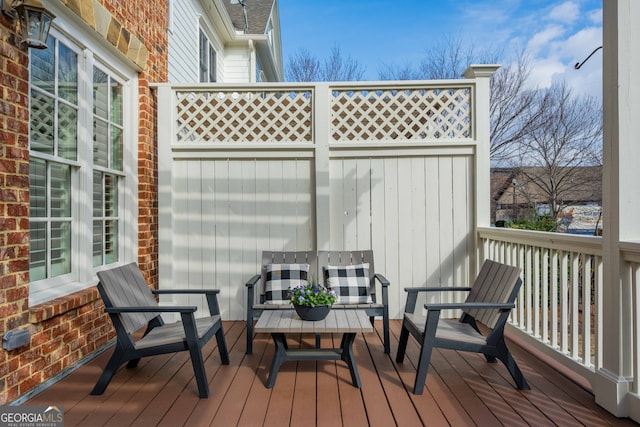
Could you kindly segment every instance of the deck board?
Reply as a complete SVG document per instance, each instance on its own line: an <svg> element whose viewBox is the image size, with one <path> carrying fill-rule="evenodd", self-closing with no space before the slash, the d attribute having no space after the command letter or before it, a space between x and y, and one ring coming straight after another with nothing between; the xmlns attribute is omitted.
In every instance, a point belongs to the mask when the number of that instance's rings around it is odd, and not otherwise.
<svg viewBox="0 0 640 427"><path fill-rule="evenodd" d="M230 358L229 366L221 366L215 339L203 348L211 395L208 399L199 399L188 353L156 356L142 360L136 369L119 369L102 397L89 394L111 353L110 349L23 404L28 405L58 405L64 408L65 426L181 426L283 426L287 425L320 426L374 426L507 425L512 426L543 425L636 426L631 420L616 418L595 404L593 395L516 344L508 344L533 390L517 391L506 369L501 363L489 364L478 354L435 349L424 393L420 395L411 394L419 348L410 338L404 363L399 364L394 361L401 321L393 320L391 324L391 355L384 354L379 321L372 333L358 334L353 346L363 387L353 388L346 363L339 361L293 361L283 363L274 389L265 388L274 347L270 334L257 334L252 355L245 355L245 322L223 322ZM315 342L312 333L288 337L289 346L313 346ZM341 334L322 335L322 347L339 346Z"/></svg>

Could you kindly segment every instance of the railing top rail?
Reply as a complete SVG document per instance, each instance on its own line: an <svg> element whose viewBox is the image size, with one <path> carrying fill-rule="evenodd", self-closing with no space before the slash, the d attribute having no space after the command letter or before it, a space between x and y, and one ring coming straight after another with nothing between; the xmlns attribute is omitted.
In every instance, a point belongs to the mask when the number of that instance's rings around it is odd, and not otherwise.
<svg viewBox="0 0 640 427"><path fill-rule="evenodd" d="M597 236L585 236L559 233L512 229L506 228L484 227L479 227L478 230L479 237L483 239L490 239L517 244L535 246L559 250L581 252L586 254L602 256L602 238Z"/></svg>

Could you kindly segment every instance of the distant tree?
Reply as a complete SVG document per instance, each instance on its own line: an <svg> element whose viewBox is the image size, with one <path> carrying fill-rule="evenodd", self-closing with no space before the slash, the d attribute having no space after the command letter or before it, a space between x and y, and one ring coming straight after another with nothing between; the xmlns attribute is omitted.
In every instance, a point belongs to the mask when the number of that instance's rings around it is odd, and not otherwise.
<svg viewBox="0 0 640 427"><path fill-rule="evenodd" d="M323 61L314 56L307 50L302 48L292 55L288 61L288 65L285 71L285 79L288 81L301 82L324 81L355 81L362 80L366 69L364 66L350 56L344 57L339 47L334 46L328 58Z"/></svg>
<svg viewBox="0 0 640 427"><path fill-rule="evenodd" d="M602 107L594 98L587 96L575 96L565 83L559 83L538 92L535 109L539 112L520 143L522 148L520 164L530 166L522 169L522 173L528 180L536 185L546 198L552 214L556 215L563 207L563 201L569 199L571 194L579 184L578 180L587 179L580 172L587 166L598 166L602 164L601 142L602 138Z"/></svg>
<svg viewBox="0 0 640 427"><path fill-rule="evenodd" d="M490 109L490 138L491 144L490 153L493 163L505 163L517 155L518 143L534 123L540 112L535 110L534 100L536 91L527 86L531 68L528 56L524 52L520 52L512 63L502 66L492 77L490 83L491 90ZM478 52L471 46L466 45L462 39L446 37L426 51L424 59L414 66L407 64L396 66L385 64L378 68L379 78L383 80L432 79L459 79L468 66L474 63L497 63L502 55L501 51L489 52Z"/></svg>
<svg viewBox="0 0 640 427"><path fill-rule="evenodd" d="M301 47L301 49L288 59L288 66L285 71L285 78L287 81L302 82L307 82L318 81L320 76L321 68L320 62L317 58L313 57L309 51Z"/></svg>

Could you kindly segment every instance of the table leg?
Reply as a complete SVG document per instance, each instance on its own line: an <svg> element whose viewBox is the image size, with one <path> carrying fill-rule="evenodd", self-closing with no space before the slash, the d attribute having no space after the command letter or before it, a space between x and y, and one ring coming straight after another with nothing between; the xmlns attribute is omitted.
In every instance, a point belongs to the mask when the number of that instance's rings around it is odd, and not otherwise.
<svg viewBox="0 0 640 427"><path fill-rule="evenodd" d="M266 386L268 388L272 388L275 384L276 379L279 368L286 359L286 354L287 346L286 341L285 334L281 333L272 333L272 337L275 344L275 351L270 370L268 380Z"/></svg>
<svg viewBox="0 0 640 427"><path fill-rule="evenodd" d="M351 376L352 380L352 384L356 387L360 388L361 384L355 358L353 351L353 344L356 334L354 333L344 333L342 339L341 346L342 352L341 359L347 363Z"/></svg>

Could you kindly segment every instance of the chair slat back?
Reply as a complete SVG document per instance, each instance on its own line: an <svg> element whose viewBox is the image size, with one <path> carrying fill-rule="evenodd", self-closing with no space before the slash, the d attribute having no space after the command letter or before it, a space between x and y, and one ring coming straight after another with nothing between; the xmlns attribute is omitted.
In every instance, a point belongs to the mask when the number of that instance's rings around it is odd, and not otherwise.
<svg viewBox="0 0 640 427"><path fill-rule="evenodd" d="M316 256L314 251L293 251L289 252L283 251L262 251L261 278L261 293L263 294L266 281L266 265L271 264L309 264L309 275L313 275L316 279L318 278L317 273L318 266Z"/></svg>
<svg viewBox="0 0 640 427"><path fill-rule="evenodd" d="M372 250L359 250L357 251L318 251L318 266L317 264L319 281L323 281L323 274L322 267L326 265L343 266L355 265L365 263L369 263L369 277L370 293L375 296L376 290L374 277L375 273L374 259Z"/></svg>
<svg viewBox="0 0 640 427"><path fill-rule="evenodd" d="M158 305L148 285L136 263L131 263L122 266L98 272L97 275L100 281L98 287L102 296L106 307L117 307L132 306L153 307ZM154 313L120 313L118 315L128 334L131 334L147 324L150 320L158 315Z"/></svg>
<svg viewBox="0 0 640 427"><path fill-rule="evenodd" d="M470 291L466 300L468 302L479 302L514 303L522 283L520 277L521 269L519 268L500 263L490 260L486 260L483 265ZM493 330L500 318L500 310L493 310L470 309L465 311L466 313Z"/></svg>

